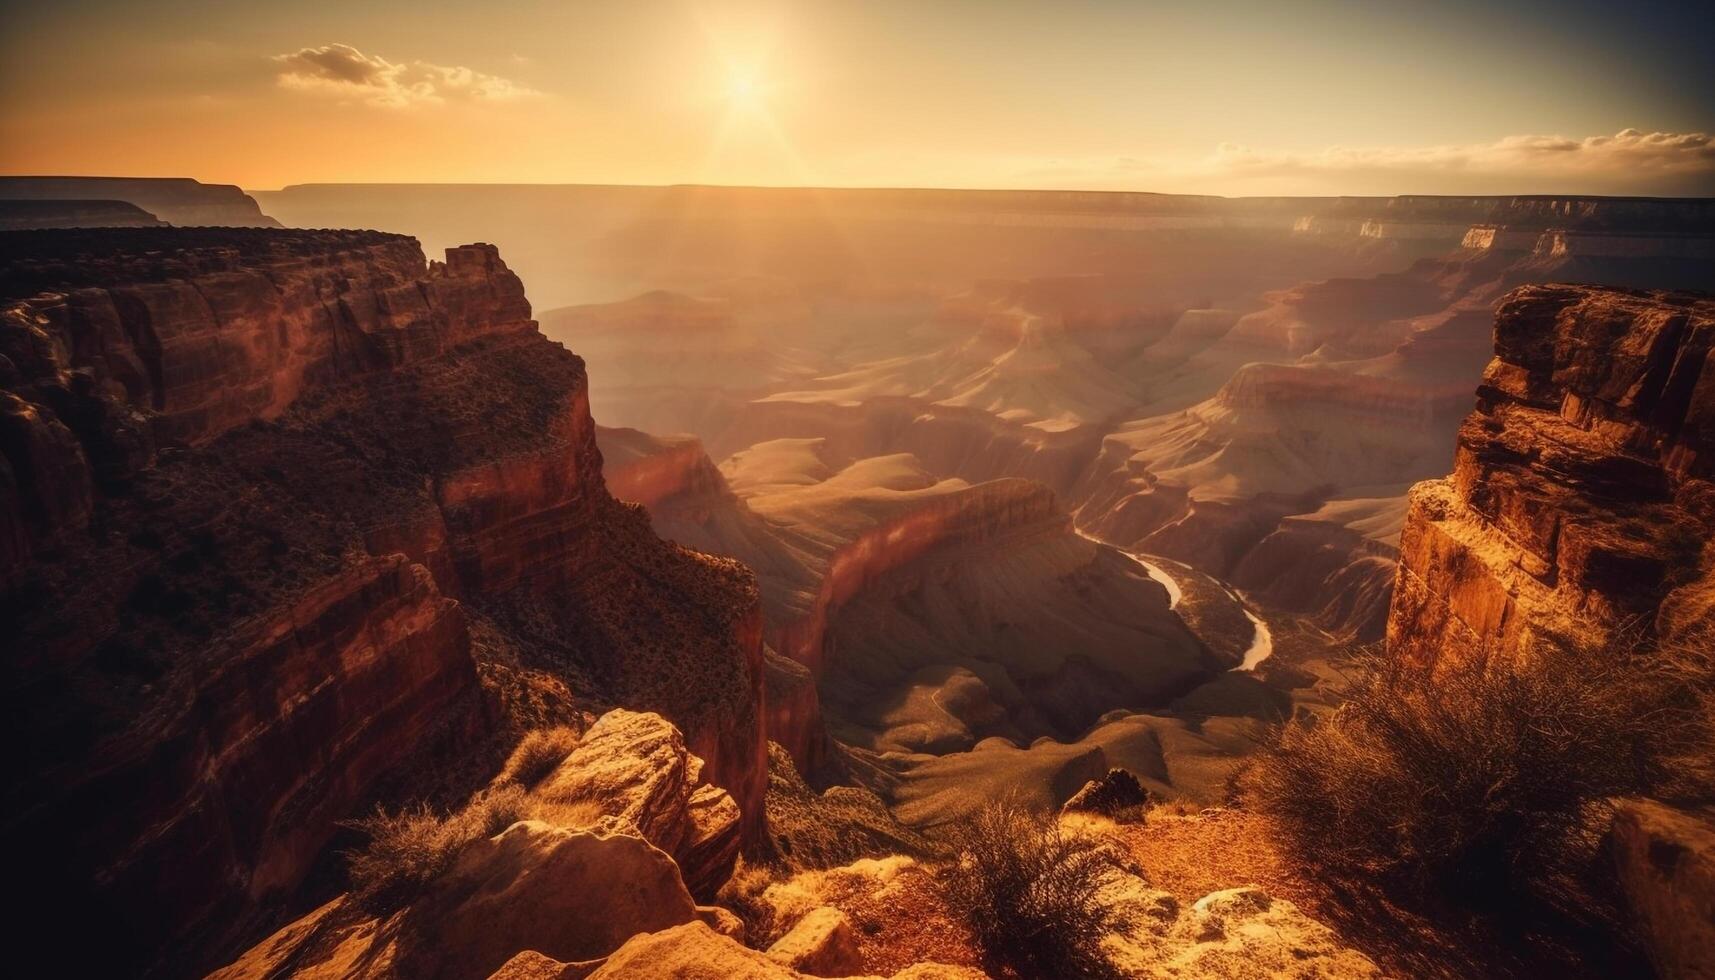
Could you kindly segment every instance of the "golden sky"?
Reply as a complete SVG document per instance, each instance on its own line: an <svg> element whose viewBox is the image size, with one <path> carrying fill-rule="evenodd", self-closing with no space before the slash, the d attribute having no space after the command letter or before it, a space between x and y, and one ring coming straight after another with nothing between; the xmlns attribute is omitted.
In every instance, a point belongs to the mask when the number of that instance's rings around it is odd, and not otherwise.
<svg viewBox="0 0 1715 980"><path fill-rule="evenodd" d="M1707 61L1713 38L1687 4L1310 2L1218 0L1191 3L971 0L634 0L339 2L0 0L0 173L183 175L263 189L307 181L705 183L1088 188L1220 193L1715 193L1715 76Z"/></svg>

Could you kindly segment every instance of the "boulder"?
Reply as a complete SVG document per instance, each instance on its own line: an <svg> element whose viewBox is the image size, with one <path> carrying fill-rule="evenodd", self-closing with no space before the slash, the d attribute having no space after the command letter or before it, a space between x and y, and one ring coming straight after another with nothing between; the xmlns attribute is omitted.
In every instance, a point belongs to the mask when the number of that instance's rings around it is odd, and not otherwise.
<svg viewBox="0 0 1715 980"><path fill-rule="evenodd" d="M692 893L709 896L729 877L739 849L742 813L728 792L703 780L703 761L689 751L679 730L659 714L616 709L601 716L562 762L532 790L532 797L548 804L578 804L592 807L602 815L627 821L636 826L646 840L674 856Z"/></svg>
<svg viewBox="0 0 1715 980"><path fill-rule="evenodd" d="M1715 977L1715 819L1647 800L1628 800L1618 805L1610 842L1621 887L1642 934L1652 960L1665 980L1704 980Z"/></svg>
<svg viewBox="0 0 1715 980"><path fill-rule="evenodd" d="M1103 777L1086 782L1082 788L1063 804L1061 813L1085 812L1115 818L1148 806L1152 800L1151 795L1130 771L1120 768L1112 768Z"/></svg>
<svg viewBox="0 0 1715 980"><path fill-rule="evenodd" d="M800 972L820 977L844 977L862 973L863 957L851 924L846 915L837 908L823 906L808 913L790 930L767 950L768 958Z"/></svg>
<svg viewBox="0 0 1715 980"><path fill-rule="evenodd" d="M218 980L249 978L423 978L427 980L481 980L529 950L563 963L598 960L635 936L698 920L699 914L670 857L615 820L590 830L574 830L523 820L498 835L469 844L446 873L407 909L382 918L367 916L345 901L330 904L285 928L212 976Z"/></svg>

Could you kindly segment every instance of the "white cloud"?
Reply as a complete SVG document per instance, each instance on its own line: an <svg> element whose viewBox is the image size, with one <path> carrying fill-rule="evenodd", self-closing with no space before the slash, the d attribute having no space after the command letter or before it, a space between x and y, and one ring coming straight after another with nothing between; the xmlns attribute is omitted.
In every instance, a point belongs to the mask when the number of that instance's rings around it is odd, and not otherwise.
<svg viewBox="0 0 1715 980"><path fill-rule="evenodd" d="M283 88L382 108L399 109L440 104L452 100L511 101L540 95L537 91L513 81L460 66L445 66L419 61L396 63L377 55L368 55L348 45L335 43L275 56L274 61L283 67L276 79Z"/></svg>

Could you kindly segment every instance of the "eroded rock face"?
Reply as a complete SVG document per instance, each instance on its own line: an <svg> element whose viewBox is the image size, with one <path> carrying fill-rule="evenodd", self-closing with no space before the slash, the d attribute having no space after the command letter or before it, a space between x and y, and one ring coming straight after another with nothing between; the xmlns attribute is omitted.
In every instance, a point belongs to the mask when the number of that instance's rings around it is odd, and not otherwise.
<svg viewBox="0 0 1715 980"><path fill-rule="evenodd" d="M1477 410L1461 426L1452 476L1416 485L1402 537L1400 567L1387 633L1391 652L1423 659L1521 651L1542 631L1576 627L1584 636L1636 620L1661 633L1707 625L1715 611L1709 542L1715 522L1715 373L1708 366L1715 337L1715 302L1689 295L1585 287L1545 286L1517 289L1498 309L1495 332L1496 356L1485 373Z"/></svg>
<svg viewBox="0 0 1715 980"><path fill-rule="evenodd" d="M767 760L761 729L762 617L753 579L742 566L660 542L640 508L617 503L605 490L582 361L536 332L521 285L490 245L450 249L445 264L426 262L411 239L368 232L113 229L0 235L0 443L0 527L0 631L18 645L6 662L0 706L23 759L7 790L5 830L34 839L24 876L42 881L35 913L54 919L68 905L101 924L106 943L76 952L127 974L171 951L186 961L217 955L253 927L255 912L292 894L341 821L377 802L430 791L411 773L444 754L465 758L515 707L502 680L534 671L563 700L655 710L674 722L747 833L760 829ZM712 793L694 801L698 826L731 824ZM715 867L731 835L697 837Z"/></svg>
<svg viewBox="0 0 1715 980"><path fill-rule="evenodd" d="M711 895L730 874L739 849L741 814L729 793L703 781L704 761L689 753L679 731L657 714L615 710L598 719L568 756L531 791L535 797L559 803L592 805L605 815L633 823L647 841L674 856L691 891L699 895Z"/></svg>

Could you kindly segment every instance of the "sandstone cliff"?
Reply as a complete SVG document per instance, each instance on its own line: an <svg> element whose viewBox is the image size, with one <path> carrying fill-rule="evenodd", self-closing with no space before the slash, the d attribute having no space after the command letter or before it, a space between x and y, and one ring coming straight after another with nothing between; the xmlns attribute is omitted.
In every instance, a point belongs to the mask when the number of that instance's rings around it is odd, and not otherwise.
<svg viewBox="0 0 1715 980"><path fill-rule="evenodd" d="M732 793L749 834L759 831L767 772L761 725L761 609L748 571L659 541L639 508L614 501L604 486L582 361L537 333L522 286L489 245L449 249L446 263L426 263L412 239L375 233L128 229L2 235L0 332L0 631L17 644L4 665L3 710L23 760L7 791L6 830L33 843L25 862L46 916L75 903L106 941L81 953L127 973L168 953L170 973L217 952L292 898L342 821L374 801L420 796L489 758L485 732L504 732L616 704L659 712L678 724L710 781ZM455 763L409 778L433 758Z"/></svg>
<svg viewBox="0 0 1715 980"><path fill-rule="evenodd" d="M1715 372L1707 368L1715 332L1715 302L1697 296L1588 287L1543 286L1518 289L1498 309L1495 331L1496 356L1485 372L1476 410L1460 428L1453 474L1413 488L1388 631L1390 649L1401 655L1425 658L1519 652L1543 631L1570 630L1575 622L1612 631L1638 622L1647 630L1669 631L1707 624L1715 612L1715 577L1707 544L1715 527L1715 427Z"/></svg>
<svg viewBox="0 0 1715 980"><path fill-rule="evenodd" d="M1495 320L1495 355L1484 374L1476 409L1460 427L1452 475L1416 485L1410 494L1387 633L1389 655L1432 664L1443 658L1528 657L1535 644L1557 636L1613 646L1617 658L1636 640L1698 643L1715 619L1715 343L1715 301L1705 295L1554 285L1518 288L1501 303ZM1613 826L1610 849L1618 879L1656 966L1668 977L1704 976L1715 882L1707 852L1715 831L1709 811L1677 810L1652 801L1624 801Z"/></svg>

